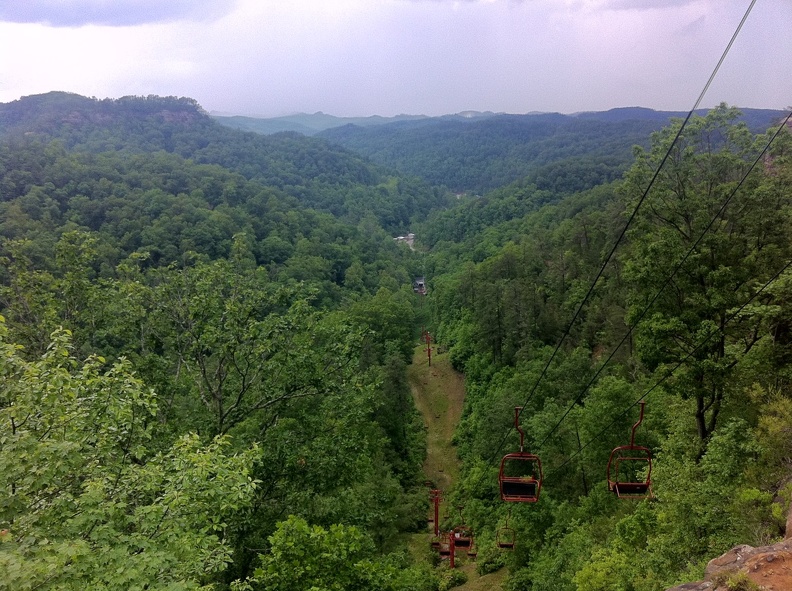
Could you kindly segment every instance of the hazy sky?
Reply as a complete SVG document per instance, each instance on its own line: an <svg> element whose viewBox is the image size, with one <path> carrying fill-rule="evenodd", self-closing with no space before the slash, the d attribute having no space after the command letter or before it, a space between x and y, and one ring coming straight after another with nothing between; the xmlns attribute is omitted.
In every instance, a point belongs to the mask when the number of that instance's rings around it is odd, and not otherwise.
<svg viewBox="0 0 792 591"><path fill-rule="evenodd" d="M644 106L659 109L688 110L693 104L750 2L745 0L0 0L0 103L51 90L65 90L99 98L155 94L193 97L208 111L268 116L320 111L340 116L412 114L435 115L470 110L506 112L603 110L620 106ZM702 106L712 106L722 101L744 107L784 108L792 104L792 0L759 0Z"/></svg>

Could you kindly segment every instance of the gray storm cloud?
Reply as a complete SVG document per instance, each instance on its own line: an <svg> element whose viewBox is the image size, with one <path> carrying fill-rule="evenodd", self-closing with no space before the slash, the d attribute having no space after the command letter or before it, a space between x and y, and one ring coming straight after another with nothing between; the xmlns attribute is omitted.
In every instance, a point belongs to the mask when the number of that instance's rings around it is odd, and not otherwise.
<svg viewBox="0 0 792 591"><path fill-rule="evenodd" d="M698 94L747 8L745 0L0 0L0 54L14 57L0 61L0 102L51 90L68 90L91 96L121 96L131 94L192 96L208 110L268 116L315 111L351 116L403 113L437 115L468 110L513 112L545 111L578 112L633 105L670 110L686 110ZM788 0L763 0L757 4L704 101L710 106L723 101L743 107L779 108L789 103L792 87L785 56L792 55L792 3Z"/></svg>
<svg viewBox="0 0 792 591"><path fill-rule="evenodd" d="M683 6L694 4L700 0L608 0L605 4L607 7L616 10L645 10L658 9Z"/></svg>
<svg viewBox="0 0 792 591"><path fill-rule="evenodd" d="M54 27L76 27L88 25L127 26L161 22L172 22L182 20L213 20L231 11L237 5L237 0L23 0L0 0L0 21L16 23L39 23Z"/></svg>

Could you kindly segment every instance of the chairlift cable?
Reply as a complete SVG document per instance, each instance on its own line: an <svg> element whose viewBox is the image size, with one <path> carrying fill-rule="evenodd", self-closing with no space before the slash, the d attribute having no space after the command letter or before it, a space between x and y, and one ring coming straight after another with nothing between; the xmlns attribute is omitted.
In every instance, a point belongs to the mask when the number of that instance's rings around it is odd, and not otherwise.
<svg viewBox="0 0 792 591"><path fill-rule="evenodd" d="M628 229L644 202L667 160L685 128L699 106L725 59L755 4L757 0L752 0L700 94L691 109L687 114L651 179L618 237L590 286L585 296L577 308L566 330L531 390L523 406L523 410L531 399L539 384L546 374L547 370L558 352L563 342L569 334L582 309L589 299L595 287L625 235Z"/></svg>
<svg viewBox="0 0 792 591"><path fill-rule="evenodd" d="M548 477L554 475L578 456L589 446L596 441L633 408L646 398L668 379L700 349L719 333L751 303L787 270L792 266L792 258L777 272L755 293L723 322L721 326L710 331L685 357L675 364L673 368L667 370L663 376L634 402L626 408L601 430L584 444L574 453L561 464L548 473Z"/></svg>
<svg viewBox="0 0 792 591"><path fill-rule="evenodd" d="M587 391L596 381L602 372L649 311L655 302L677 274L689 257L695 250L738 192L769 149L774 141L792 117L792 110L775 131L763 149L755 159L739 182L692 245L641 312L636 320L622 338L605 361L600 366L596 372L555 425L535 449L536 452L543 447L576 405L580 402Z"/></svg>
<svg viewBox="0 0 792 591"><path fill-rule="evenodd" d="M625 235L629 227L636 216L680 136L703 99L753 8L757 0L752 0L710 76L691 109L687 114L651 179L621 232L580 304L578 306L564 333L531 389L517 416L518 421L524 409L533 396L551 364L591 295L596 285ZM514 427L510 427L505 434L495 451L486 463L490 465L503 448Z"/></svg>

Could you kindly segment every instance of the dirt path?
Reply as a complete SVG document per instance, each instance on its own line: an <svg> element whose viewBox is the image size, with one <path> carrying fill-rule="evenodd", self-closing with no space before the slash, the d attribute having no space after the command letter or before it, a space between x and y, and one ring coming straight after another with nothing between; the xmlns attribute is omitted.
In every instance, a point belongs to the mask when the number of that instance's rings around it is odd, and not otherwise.
<svg viewBox="0 0 792 591"><path fill-rule="evenodd" d="M433 353L431 368L429 366L424 344L416 348L412 364L408 369L408 376L416 406L423 416L427 429L427 443L428 451L424 469L427 479L432 481L440 490L448 490L458 476L460 463L456 451L451 442L455 428L461 417L465 391L463 376L451 368L447 354L438 355Z"/></svg>
<svg viewBox="0 0 792 591"><path fill-rule="evenodd" d="M459 474L460 462L452 442L454 431L461 418L465 392L463 376L452 368L447 354L437 354L433 350L431 368L428 362L425 345L416 347L412 364L408 369L408 377L416 406L423 416L427 431L427 458L424 464L424 473L436 488L446 491L451 489ZM454 589L461 591L500 591L507 574L505 569L483 576L477 575L475 562L462 558L460 567L468 577L467 583ZM415 551L420 553L419 548L428 548L429 537L425 534L417 534L413 541Z"/></svg>

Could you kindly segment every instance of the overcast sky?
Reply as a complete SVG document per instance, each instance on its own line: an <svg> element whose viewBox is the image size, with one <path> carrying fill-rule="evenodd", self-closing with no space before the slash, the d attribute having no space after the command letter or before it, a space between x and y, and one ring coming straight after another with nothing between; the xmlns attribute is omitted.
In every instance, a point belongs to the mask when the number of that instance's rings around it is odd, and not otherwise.
<svg viewBox="0 0 792 591"><path fill-rule="evenodd" d="M606 110L618 106L642 106L667 110L688 110L693 104L751 0L0 0L0 103L57 89L101 98L151 94L193 97L208 111L266 116L319 111L341 116L413 114L436 115L470 110L506 112ZM723 101L742 107L784 108L792 104L792 0L758 0L747 22L702 106L712 106Z"/></svg>

